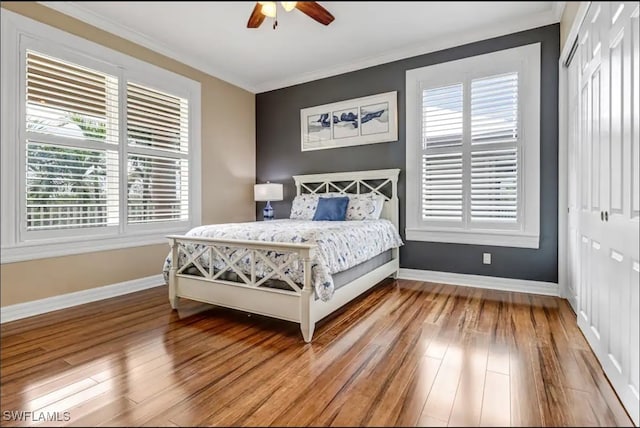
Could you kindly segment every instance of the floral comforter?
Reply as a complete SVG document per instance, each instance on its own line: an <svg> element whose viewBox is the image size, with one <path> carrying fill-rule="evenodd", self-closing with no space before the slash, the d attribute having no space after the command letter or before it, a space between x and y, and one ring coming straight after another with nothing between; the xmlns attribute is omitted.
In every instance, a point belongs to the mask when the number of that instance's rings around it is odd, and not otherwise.
<svg viewBox="0 0 640 428"><path fill-rule="evenodd" d="M286 220L238 223L199 226L189 231L186 235L192 237L200 237L271 242L304 243L315 244L317 247L313 254L312 267L312 280L317 296L323 301L331 300L334 290L334 284L331 275L349 269L374 257L388 250L404 245L396 229L389 220L331 221ZM302 262L293 261L285 271L290 279L301 285L304 281ZM286 254L268 251L266 256L277 265L287 262L290 257L298 258L295 254ZM272 270L262 261L256 264L256 277L267 276ZM251 268L248 254L235 265L246 274L250 274ZM166 281L172 261L170 253L164 264L164 273ZM235 259L234 254L242 249L226 248L226 256L231 260ZM210 265L206 251L199 260L205 270ZM215 269L224 269L225 263L215 257L213 261ZM198 246L194 244L187 247L188 251L194 251ZM181 265L185 263L187 257L181 253ZM274 275L274 279L281 279L278 275Z"/></svg>

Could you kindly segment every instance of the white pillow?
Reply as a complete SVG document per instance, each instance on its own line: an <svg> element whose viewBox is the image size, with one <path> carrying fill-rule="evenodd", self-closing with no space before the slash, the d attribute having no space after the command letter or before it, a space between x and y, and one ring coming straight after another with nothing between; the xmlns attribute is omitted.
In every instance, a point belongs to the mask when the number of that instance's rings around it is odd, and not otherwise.
<svg viewBox="0 0 640 428"><path fill-rule="evenodd" d="M384 199L381 195L375 194L368 193L364 194L349 194L349 206L348 204L346 219L349 220L362 220L379 219L383 207Z"/></svg>
<svg viewBox="0 0 640 428"><path fill-rule="evenodd" d="M318 205L319 196L315 194L302 194L295 197L292 204L290 215L290 219L307 220L312 220Z"/></svg>
<svg viewBox="0 0 640 428"><path fill-rule="evenodd" d="M373 219L380 219L384 206L385 201L386 199L384 196L380 195L375 195L374 197L376 201L376 210L373 215Z"/></svg>
<svg viewBox="0 0 640 428"><path fill-rule="evenodd" d="M341 194L337 192L328 192L330 193L308 194L297 195L293 200L290 215L290 219L306 220L312 220L318 205L319 197L332 197L349 196L349 204L347 208L346 220L360 220L379 219L383 208L385 199L382 195L369 193L359 194Z"/></svg>
<svg viewBox="0 0 640 428"><path fill-rule="evenodd" d="M349 198L349 202L347 210L346 220L363 220L371 218L375 212L376 208L376 204L374 199L365 195L351 195Z"/></svg>

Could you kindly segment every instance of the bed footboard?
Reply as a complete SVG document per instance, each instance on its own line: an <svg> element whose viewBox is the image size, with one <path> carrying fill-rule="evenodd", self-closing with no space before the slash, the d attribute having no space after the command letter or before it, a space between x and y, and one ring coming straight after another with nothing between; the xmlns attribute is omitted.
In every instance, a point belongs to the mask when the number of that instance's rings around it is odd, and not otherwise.
<svg viewBox="0 0 640 428"><path fill-rule="evenodd" d="M300 323L302 333L306 342L311 342L315 325L313 313L314 290L312 285L311 262L315 245L286 243L216 239L173 235L168 237L170 241L172 262L169 274L169 301L173 309L177 309L179 298L185 298ZM286 269L293 268L294 263L301 263L303 271L303 284L296 283ZM269 251L292 255L279 264L270 259L267 255ZM270 279L277 279L287 284L290 290L266 287ZM258 262L267 267L262 276L258 276L256 268ZM234 274L237 281L224 280L225 274ZM213 259L219 260L218 268L214 267ZM229 249L235 250L231 256L227 255ZM249 270L246 265L247 257L249 261ZM243 260L245 265L239 266Z"/></svg>

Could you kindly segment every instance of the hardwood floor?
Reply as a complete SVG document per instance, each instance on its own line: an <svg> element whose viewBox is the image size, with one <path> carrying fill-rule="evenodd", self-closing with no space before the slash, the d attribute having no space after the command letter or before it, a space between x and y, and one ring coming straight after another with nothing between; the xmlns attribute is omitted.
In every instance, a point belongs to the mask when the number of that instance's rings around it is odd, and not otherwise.
<svg viewBox="0 0 640 428"><path fill-rule="evenodd" d="M102 426L290 425L351 426L369 425L404 426L523 426L632 426L630 421L576 325L575 315L564 299L390 279L319 324L312 344L304 344L297 325L183 300L179 312L170 311L166 288L162 287L1 325L0 405L3 426L37 425L41 422L8 420L8 411L33 411L33 417L42 418L42 412L55 412L59 421L40 425Z"/></svg>

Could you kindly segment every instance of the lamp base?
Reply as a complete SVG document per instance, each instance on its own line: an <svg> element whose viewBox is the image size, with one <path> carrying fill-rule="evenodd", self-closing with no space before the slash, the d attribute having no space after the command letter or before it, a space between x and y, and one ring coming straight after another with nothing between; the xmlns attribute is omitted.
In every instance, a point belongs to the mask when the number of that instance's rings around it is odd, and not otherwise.
<svg viewBox="0 0 640 428"><path fill-rule="evenodd" d="M267 201L265 208L263 210L263 220L273 220L274 218L274 211L272 207L271 206L270 201Z"/></svg>

